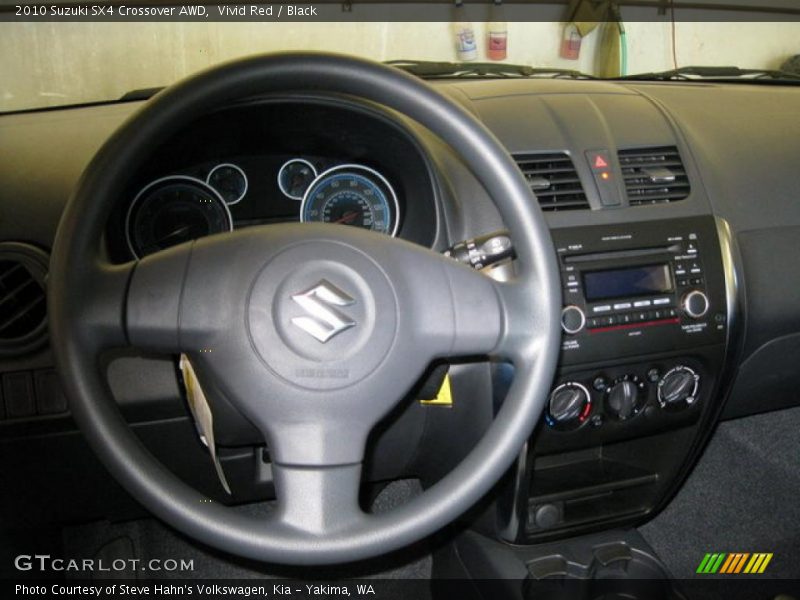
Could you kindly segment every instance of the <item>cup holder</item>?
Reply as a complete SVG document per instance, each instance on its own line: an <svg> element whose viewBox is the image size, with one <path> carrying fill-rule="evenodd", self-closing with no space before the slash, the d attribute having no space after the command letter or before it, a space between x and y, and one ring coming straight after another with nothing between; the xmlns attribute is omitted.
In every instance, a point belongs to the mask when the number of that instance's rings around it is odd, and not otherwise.
<svg viewBox="0 0 800 600"><path fill-rule="evenodd" d="M683 596L675 590L666 571L658 560L647 552L631 547L626 542L613 542L595 546L583 557L569 557L561 554L541 556L527 563L529 574L523 586L524 598L540 600L683 600Z"/></svg>

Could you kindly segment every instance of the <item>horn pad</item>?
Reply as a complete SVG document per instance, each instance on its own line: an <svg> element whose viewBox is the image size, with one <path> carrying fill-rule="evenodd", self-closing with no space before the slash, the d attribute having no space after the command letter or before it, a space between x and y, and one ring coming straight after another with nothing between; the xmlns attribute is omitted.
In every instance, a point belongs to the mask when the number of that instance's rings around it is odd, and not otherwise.
<svg viewBox="0 0 800 600"><path fill-rule="evenodd" d="M266 263L256 278L249 294L247 306L248 331L254 348L265 365L283 379L298 387L316 390L334 390L354 384L376 371L386 359L398 331L398 304L395 292L383 270L373 259L361 250L340 241L313 241L292 246L281 251Z"/></svg>

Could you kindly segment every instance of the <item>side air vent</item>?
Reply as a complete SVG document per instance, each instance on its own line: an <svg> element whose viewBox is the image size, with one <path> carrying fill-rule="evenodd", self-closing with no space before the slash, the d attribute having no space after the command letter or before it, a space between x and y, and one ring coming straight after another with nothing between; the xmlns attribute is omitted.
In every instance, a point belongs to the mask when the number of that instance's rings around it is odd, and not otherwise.
<svg viewBox="0 0 800 600"><path fill-rule="evenodd" d="M520 154L513 156L532 190L536 195L543 211L554 211L584 209L589 208L589 204L571 158L567 153L560 153L527 154Z"/></svg>
<svg viewBox="0 0 800 600"><path fill-rule="evenodd" d="M46 304L45 281L49 256L37 248L27 244L12 242L2 242L0 246L0 355L19 355L33 350L44 342L46 333L47 308Z"/></svg>
<svg viewBox="0 0 800 600"><path fill-rule="evenodd" d="M676 147L654 147L620 150L618 156L625 183L629 205L664 203L685 199L690 193L690 184L681 157Z"/></svg>

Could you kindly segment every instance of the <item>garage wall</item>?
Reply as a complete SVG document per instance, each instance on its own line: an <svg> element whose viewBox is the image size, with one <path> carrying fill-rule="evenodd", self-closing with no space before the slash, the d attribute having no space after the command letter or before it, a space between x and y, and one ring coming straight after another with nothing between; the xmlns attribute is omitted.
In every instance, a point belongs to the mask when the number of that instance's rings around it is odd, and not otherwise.
<svg viewBox="0 0 800 600"><path fill-rule="evenodd" d="M356 54L382 60L398 58L455 60L450 26L447 22L415 23L70 23L0 23L0 111L116 98L132 89L164 85L204 67L236 56L285 49L320 49ZM789 55L800 54L800 23L704 23L680 22L675 26L678 64L733 64L745 67L778 67ZM586 38L579 61L568 61L557 56L563 25L555 22L509 23L509 61L537 66L559 66L593 72L596 31ZM667 69L673 66L670 23L664 22L629 22L627 26L629 45L629 73ZM485 40L485 23L474 23L478 40Z"/></svg>

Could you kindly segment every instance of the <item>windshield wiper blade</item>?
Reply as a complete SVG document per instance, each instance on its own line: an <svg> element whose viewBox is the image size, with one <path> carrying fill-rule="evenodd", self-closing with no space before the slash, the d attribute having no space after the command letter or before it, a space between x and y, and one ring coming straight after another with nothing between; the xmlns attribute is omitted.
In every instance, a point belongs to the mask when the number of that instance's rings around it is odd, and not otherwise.
<svg viewBox="0 0 800 600"><path fill-rule="evenodd" d="M681 68L658 72L636 74L618 78L622 80L655 80L659 81L678 80L690 81L699 79L724 80L741 80L745 81L766 79L770 80L800 82L800 75L779 70L761 69L744 69L733 66L687 66Z"/></svg>
<svg viewBox="0 0 800 600"><path fill-rule="evenodd" d="M595 77L578 71L556 68L539 68L515 64L486 62L463 63L404 60L394 60L384 63L404 70L414 75L424 78L443 78L496 77L500 78L527 77L538 77L584 79L596 79Z"/></svg>

